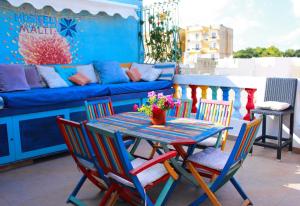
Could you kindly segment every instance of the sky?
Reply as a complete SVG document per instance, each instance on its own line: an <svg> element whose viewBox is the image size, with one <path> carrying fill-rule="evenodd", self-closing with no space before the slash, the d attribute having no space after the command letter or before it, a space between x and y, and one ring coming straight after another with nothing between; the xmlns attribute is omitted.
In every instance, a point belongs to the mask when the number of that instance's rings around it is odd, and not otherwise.
<svg viewBox="0 0 300 206"><path fill-rule="evenodd" d="M179 6L179 23L181 27L193 25L215 25L222 24L233 29L234 33L233 42L234 40L234 50L244 49L248 47L254 47L258 46L263 47L267 47L273 45L283 50L290 49L300 49L300 0L181 0ZM144 0L146 5L158 0Z"/></svg>

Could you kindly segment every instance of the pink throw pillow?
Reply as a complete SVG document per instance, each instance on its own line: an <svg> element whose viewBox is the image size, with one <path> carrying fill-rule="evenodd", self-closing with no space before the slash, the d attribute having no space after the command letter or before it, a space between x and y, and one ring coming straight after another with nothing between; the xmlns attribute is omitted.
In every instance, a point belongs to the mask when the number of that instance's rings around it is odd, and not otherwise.
<svg viewBox="0 0 300 206"><path fill-rule="evenodd" d="M137 82L141 80L141 75L138 69L137 68L133 68L129 70L126 70L126 73L130 79L134 82Z"/></svg>
<svg viewBox="0 0 300 206"><path fill-rule="evenodd" d="M70 77L69 78L70 81L78 85L83 86L91 82L91 80L84 75L80 73L76 73L76 74Z"/></svg>

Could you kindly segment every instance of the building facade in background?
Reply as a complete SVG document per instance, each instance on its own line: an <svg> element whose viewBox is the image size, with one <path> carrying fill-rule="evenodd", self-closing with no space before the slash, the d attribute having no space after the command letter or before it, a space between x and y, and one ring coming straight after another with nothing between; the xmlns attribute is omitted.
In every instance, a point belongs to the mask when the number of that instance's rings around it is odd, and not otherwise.
<svg viewBox="0 0 300 206"><path fill-rule="evenodd" d="M181 32L182 39L185 39L185 45L183 46L184 50L184 63L186 64L193 63L197 63L198 59L218 59L222 58L231 57L233 53L233 29L226 27L222 25L216 26L190 26L185 29L185 32Z"/></svg>

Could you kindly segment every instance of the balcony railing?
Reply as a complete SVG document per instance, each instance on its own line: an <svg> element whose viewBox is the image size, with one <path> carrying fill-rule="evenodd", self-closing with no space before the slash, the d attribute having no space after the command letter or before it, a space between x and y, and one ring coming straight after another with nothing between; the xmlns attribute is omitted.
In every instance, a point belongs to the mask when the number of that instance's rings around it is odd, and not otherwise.
<svg viewBox="0 0 300 206"><path fill-rule="evenodd" d="M250 110L254 108L257 101L263 101L265 88L266 78L264 77L236 76L205 75L204 75L176 75L174 81L175 97L180 98L189 98L193 100L192 113L197 111L198 100L201 98L219 100L233 100L233 111L231 125L235 128L229 133L232 135L236 135L240 128L242 122L250 120ZM300 114L298 114L300 102L300 95L298 94L296 99L295 124L295 132L294 139L296 147L300 147ZM270 123L268 125L267 132L276 133L277 120L271 117L267 119ZM288 135L288 127L285 127L284 135ZM283 123L288 126L288 120Z"/></svg>

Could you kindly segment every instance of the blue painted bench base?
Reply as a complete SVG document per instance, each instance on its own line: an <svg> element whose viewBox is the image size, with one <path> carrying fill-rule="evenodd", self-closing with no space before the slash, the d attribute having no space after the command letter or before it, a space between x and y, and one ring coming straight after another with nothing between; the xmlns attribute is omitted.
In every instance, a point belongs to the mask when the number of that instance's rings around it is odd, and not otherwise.
<svg viewBox="0 0 300 206"><path fill-rule="evenodd" d="M44 106L27 109L8 109L0 110L0 166L27 159L31 159L60 152L66 151L66 146L59 132L56 122L56 116L59 116L76 121L81 121L86 120L86 116L82 100L61 105ZM147 92L137 92L139 93L134 93L115 95L110 96L113 102L114 109L116 113L132 111L134 104L142 105L147 97ZM165 94L173 94L173 89L158 90Z"/></svg>

